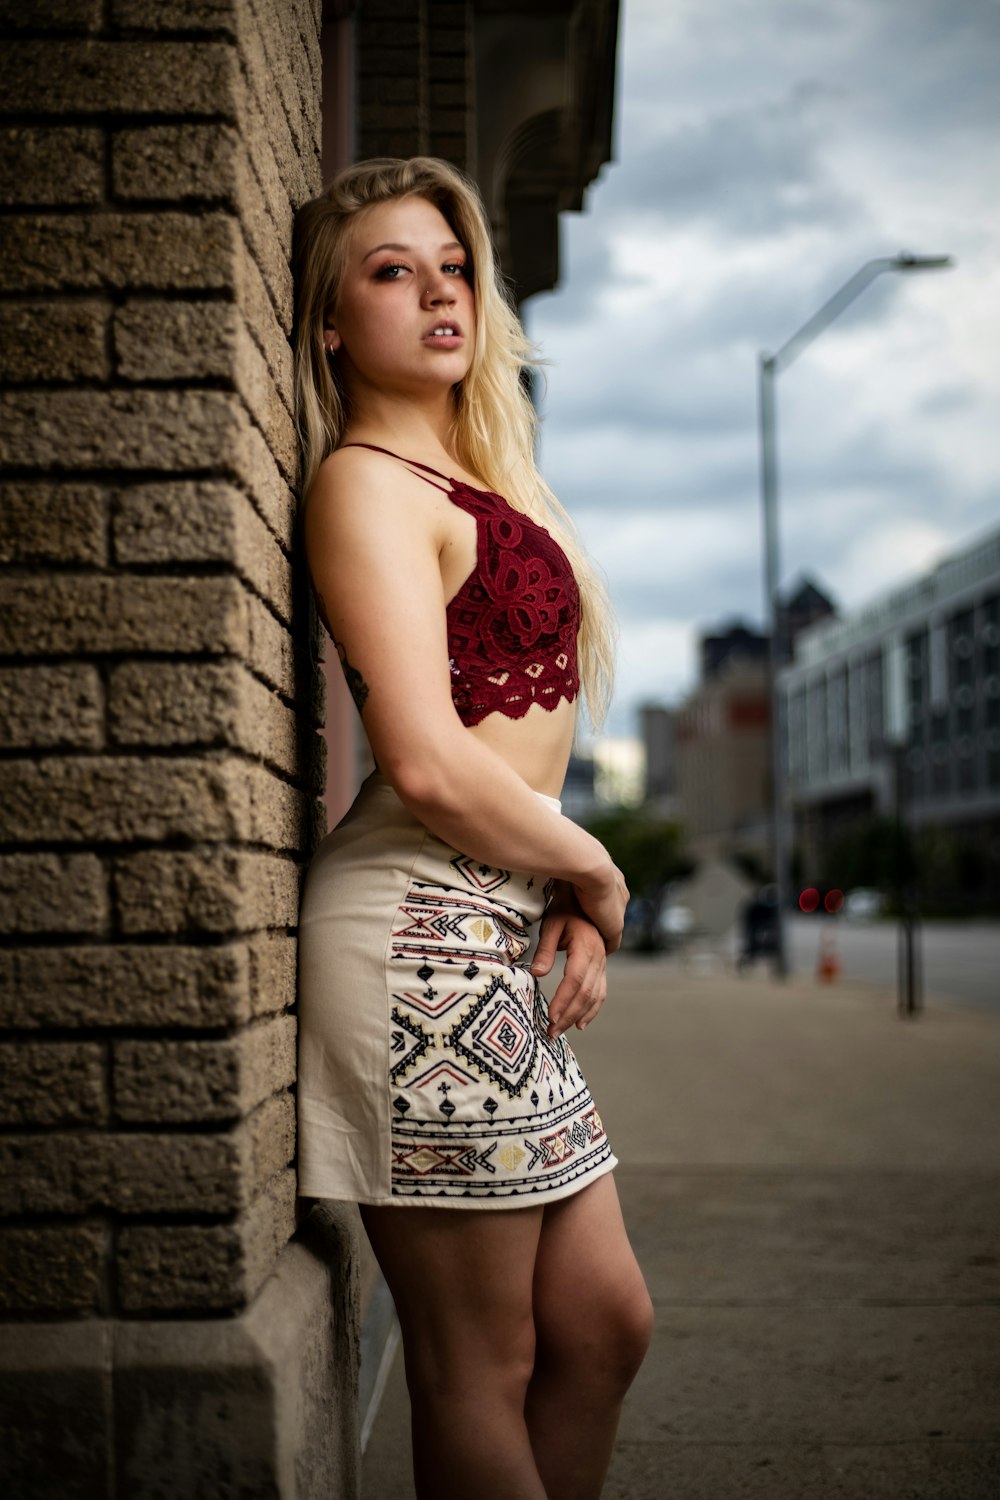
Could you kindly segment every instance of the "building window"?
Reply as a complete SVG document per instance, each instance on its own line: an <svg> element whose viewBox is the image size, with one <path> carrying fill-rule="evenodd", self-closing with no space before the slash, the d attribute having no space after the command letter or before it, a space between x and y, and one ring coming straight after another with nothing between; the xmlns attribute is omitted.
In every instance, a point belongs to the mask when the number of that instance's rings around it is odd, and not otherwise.
<svg viewBox="0 0 1000 1500"><path fill-rule="evenodd" d="M876 650L867 657L862 668L865 688L865 697L868 738L867 746L869 760L877 760L883 753L884 724L883 719L883 660L881 650Z"/></svg>
<svg viewBox="0 0 1000 1500"><path fill-rule="evenodd" d="M828 681L829 751L829 767L832 774L846 772L848 765L849 730L847 681L847 668L841 668L831 674Z"/></svg>
<svg viewBox="0 0 1000 1500"><path fill-rule="evenodd" d="M809 778L811 782L822 781L826 777L828 765L828 729L827 684L825 676L821 675L811 683L808 690L809 745Z"/></svg>

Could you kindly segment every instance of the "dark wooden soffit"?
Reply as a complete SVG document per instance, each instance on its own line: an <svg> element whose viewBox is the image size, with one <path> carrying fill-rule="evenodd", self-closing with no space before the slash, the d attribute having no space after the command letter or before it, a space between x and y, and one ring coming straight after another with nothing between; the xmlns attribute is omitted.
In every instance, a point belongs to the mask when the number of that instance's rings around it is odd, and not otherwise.
<svg viewBox="0 0 1000 1500"><path fill-rule="evenodd" d="M511 279L518 301L556 285L559 275L559 212L582 207L584 190L611 157L619 0L523 0L519 3L474 0L474 46L477 160L473 169L486 201L505 272Z"/></svg>

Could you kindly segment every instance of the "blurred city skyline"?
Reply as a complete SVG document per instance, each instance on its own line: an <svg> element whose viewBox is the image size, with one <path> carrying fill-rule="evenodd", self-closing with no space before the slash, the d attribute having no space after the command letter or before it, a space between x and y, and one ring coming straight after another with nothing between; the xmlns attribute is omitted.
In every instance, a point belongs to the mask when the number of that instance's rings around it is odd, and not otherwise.
<svg viewBox="0 0 1000 1500"><path fill-rule="evenodd" d="M932 565L998 521L1000 284L995 184L1000 174L1000 113L994 88L1000 9L984 0L721 0L708 7L691 0L626 0L623 9L616 160L590 189L584 215L563 215L561 288L525 304L526 326L548 363L541 395L543 468L606 574L621 627L618 687L607 731L631 736L641 700L676 701L695 683L697 634L739 616L758 626L762 619L755 354L776 349L868 258L905 251L954 256L951 272L879 278L778 384L783 585L813 575L846 612Z"/></svg>

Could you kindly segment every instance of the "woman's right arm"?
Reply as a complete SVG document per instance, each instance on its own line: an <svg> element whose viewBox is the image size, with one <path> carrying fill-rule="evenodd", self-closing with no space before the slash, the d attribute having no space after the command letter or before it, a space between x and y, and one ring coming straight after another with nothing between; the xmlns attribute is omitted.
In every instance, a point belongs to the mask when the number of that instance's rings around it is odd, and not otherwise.
<svg viewBox="0 0 1000 1500"><path fill-rule="evenodd" d="M377 762L405 805L436 835L483 863L506 869L538 871L573 884L582 908L602 933L610 952L619 945L627 892L621 875L600 843L580 827L548 808L506 761L461 723L451 697L446 621L439 555L444 540L432 491L393 460L353 448L335 454L323 464L310 492L305 515L305 538L310 571L321 614L335 644Z"/></svg>

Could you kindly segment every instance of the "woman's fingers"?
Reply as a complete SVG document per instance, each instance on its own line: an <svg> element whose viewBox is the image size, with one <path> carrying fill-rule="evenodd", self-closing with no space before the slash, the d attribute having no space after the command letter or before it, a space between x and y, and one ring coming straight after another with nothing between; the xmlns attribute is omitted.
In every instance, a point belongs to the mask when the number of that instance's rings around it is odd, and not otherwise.
<svg viewBox="0 0 1000 1500"><path fill-rule="evenodd" d="M567 957L563 976L549 1004L549 1035L554 1038L586 1018L591 1018L600 1007L606 992L605 961L605 944L601 935L590 921L577 915L568 915L562 919L559 946L565 948Z"/></svg>
<svg viewBox="0 0 1000 1500"><path fill-rule="evenodd" d="M541 924L538 944L530 966L530 972L538 978L549 973L554 962L563 928L563 919L561 915L549 914L544 917Z"/></svg>

